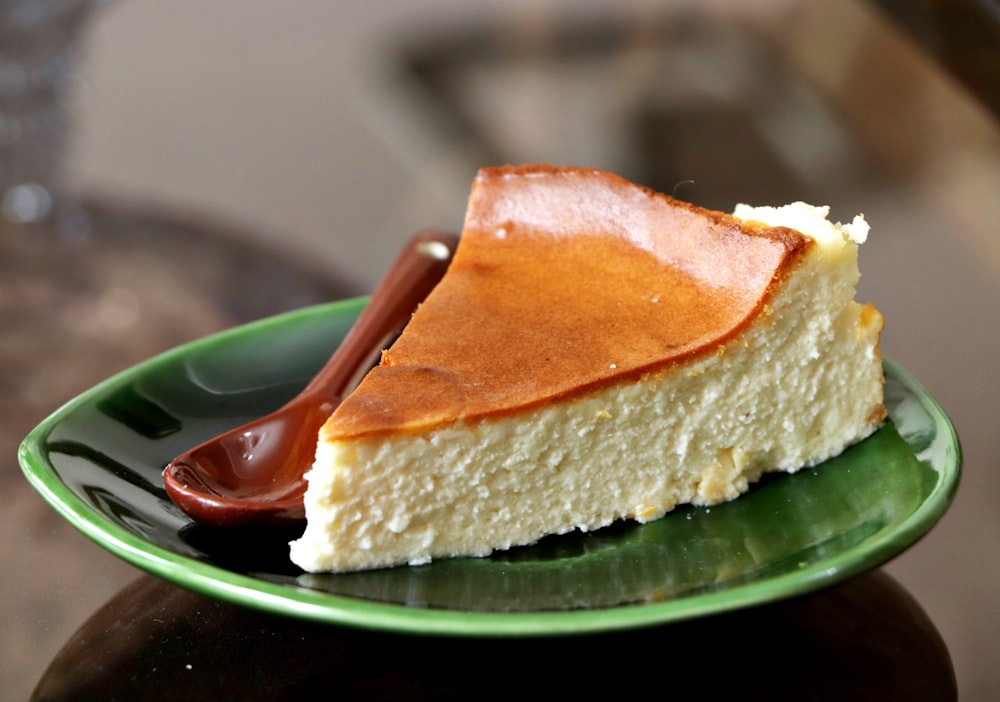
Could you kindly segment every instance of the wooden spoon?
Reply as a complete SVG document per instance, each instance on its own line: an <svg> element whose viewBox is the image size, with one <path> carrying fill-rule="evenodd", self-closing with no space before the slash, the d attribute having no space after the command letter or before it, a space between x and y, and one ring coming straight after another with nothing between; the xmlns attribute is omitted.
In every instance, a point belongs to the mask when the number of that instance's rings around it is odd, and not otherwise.
<svg viewBox="0 0 1000 702"><path fill-rule="evenodd" d="M307 483L304 476L313 463L318 431L343 398L378 361L381 352L403 328L417 306L441 279L450 262L459 238L454 235L430 229L414 236L393 264L337 350L304 390L277 411L216 437L176 457L163 471L164 486L171 500L198 523L211 526L290 525L305 520L303 498Z"/></svg>

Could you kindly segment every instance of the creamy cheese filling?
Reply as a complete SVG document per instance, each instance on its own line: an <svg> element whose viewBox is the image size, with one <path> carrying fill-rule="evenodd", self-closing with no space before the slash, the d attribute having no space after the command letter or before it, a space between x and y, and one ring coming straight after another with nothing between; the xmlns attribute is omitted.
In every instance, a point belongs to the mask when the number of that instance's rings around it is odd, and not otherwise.
<svg viewBox="0 0 1000 702"><path fill-rule="evenodd" d="M858 275L857 248L868 232L862 218L846 226L828 222L825 210L798 203L784 208L737 208L738 216L797 229L816 238L816 245L771 299L758 319L721 348L649 376L508 417L454 425L419 434L320 442L306 497L308 524L302 537L291 544L291 559L308 571L343 571L428 562L439 557L488 555L491 551L531 543L548 534L600 528L624 517L648 522L685 503L710 505L736 498L766 471L792 471L822 462L871 433L882 420L882 371L877 342L883 321L876 309L853 301Z"/></svg>

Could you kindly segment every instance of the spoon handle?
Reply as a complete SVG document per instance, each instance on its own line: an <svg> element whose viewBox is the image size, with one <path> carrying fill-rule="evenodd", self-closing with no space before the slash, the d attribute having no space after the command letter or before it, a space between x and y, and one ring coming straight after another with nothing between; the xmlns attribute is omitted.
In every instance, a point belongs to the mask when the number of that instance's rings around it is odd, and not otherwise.
<svg viewBox="0 0 1000 702"><path fill-rule="evenodd" d="M330 359L296 399L304 397L337 403L351 390L378 361L381 353L408 322L419 303L423 301L440 280L450 263L458 243L457 235L429 228L414 235L398 255L346 336Z"/></svg>

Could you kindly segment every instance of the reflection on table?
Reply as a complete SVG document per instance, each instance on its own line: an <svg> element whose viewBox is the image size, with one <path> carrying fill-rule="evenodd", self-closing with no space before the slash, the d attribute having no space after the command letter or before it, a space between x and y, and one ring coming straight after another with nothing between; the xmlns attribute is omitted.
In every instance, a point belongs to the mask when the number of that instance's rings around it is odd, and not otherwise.
<svg viewBox="0 0 1000 702"><path fill-rule="evenodd" d="M823 700L957 699L956 683L950 657L935 627L912 597L890 577L878 570L830 589L799 598L712 617L635 630L578 637L490 638L424 637L327 626L248 609L198 595L149 576L140 577L113 598L76 632L49 666L34 692L34 700L145 699L277 700L306 698L318 693L349 699L514 699L527 693L646 698L654 694L680 699Z"/></svg>

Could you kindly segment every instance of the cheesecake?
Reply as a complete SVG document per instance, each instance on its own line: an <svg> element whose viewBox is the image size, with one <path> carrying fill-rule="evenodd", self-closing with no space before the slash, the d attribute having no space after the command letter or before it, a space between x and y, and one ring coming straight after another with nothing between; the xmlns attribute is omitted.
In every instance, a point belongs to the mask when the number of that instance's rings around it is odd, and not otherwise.
<svg viewBox="0 0 1000 702"><path fill-rule="evenodd" d="M793 472L829 459L874 432L885 418L879 337L884 320L872 305L855 302L858 248L869 232L862 215L845 225L830 221L827 208L798 203L780 207L738 206L733 215L696 207L598 170L539 165L482 169L474 180L458 249L447 272L376 366L332 414L321 430L305 497L306 528L290 549L291 561L309 572L339 572L422 564L441 558L482 556L576 530L597 530L619 520L654 521L680 505L714 505L737 498L766 472Z"/></svg>

